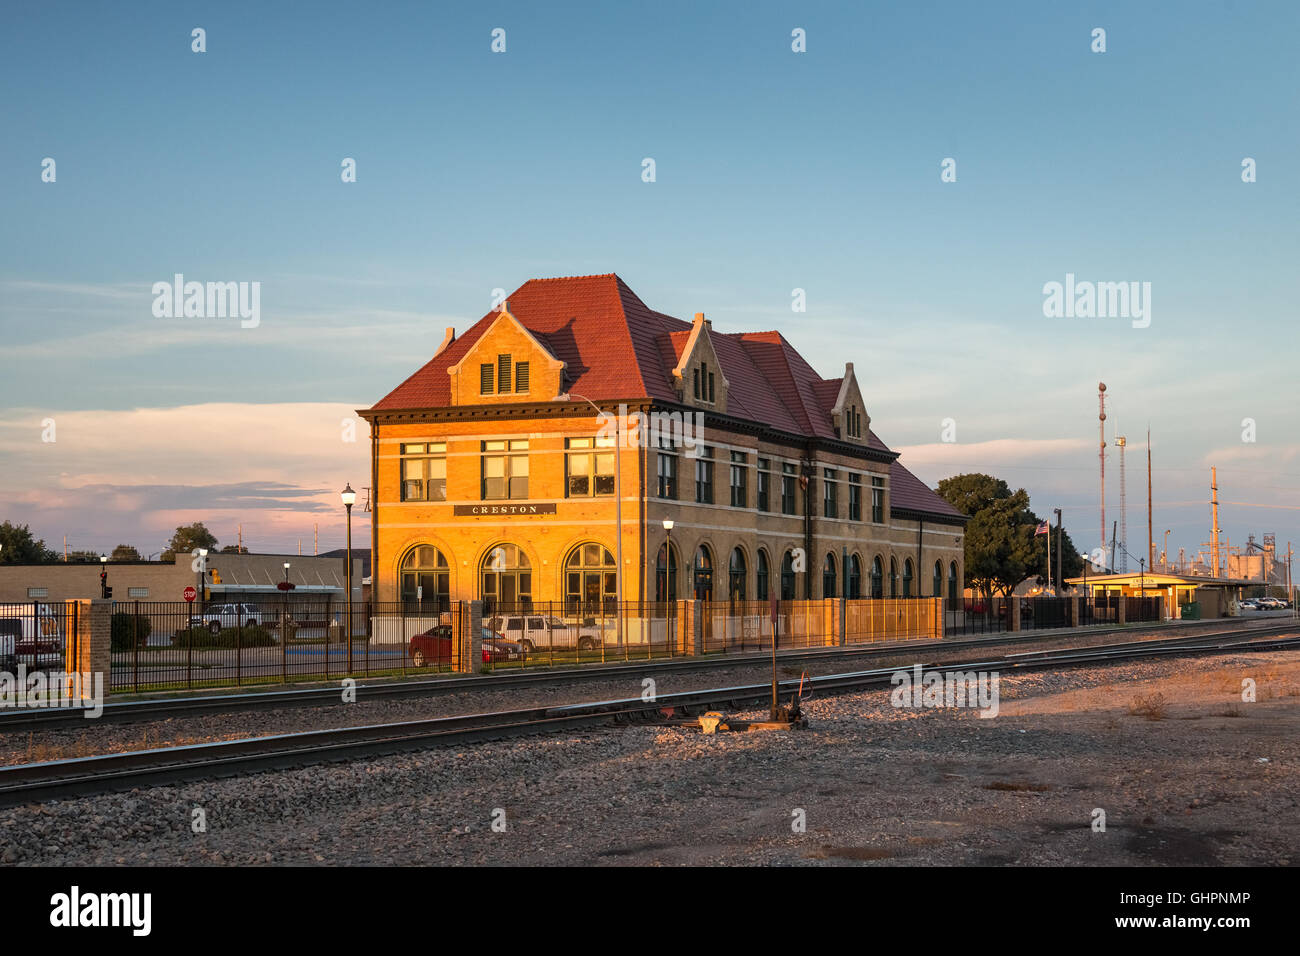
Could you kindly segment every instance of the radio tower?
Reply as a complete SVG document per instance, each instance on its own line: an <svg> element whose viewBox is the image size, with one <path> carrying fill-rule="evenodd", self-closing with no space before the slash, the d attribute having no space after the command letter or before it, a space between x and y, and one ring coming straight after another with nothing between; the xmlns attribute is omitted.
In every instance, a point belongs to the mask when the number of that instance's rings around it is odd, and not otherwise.
<svg viewBox="0 0 1300 956"><path fill-rule="evenodd" d="M1117 568L1122 572L1127 572L1128 568L1126 509L1126 466L1125 461L1126 437L1120 435L1116 440L1116 444L1119 449L1121 510L1120 525L1120 552L1116 557Z"/></svg>
<svg viewBox="0 0 1300 956"><path fill-rule="evenodd" d="M1099 386L1099 422L1100 444L1099 456L1100 470L1100 543L1104 554L1106 546L1105 519L1105 446L1104 433L1106 416L1105 411L1105 395L1106 387L1103 381Z"/></svg>

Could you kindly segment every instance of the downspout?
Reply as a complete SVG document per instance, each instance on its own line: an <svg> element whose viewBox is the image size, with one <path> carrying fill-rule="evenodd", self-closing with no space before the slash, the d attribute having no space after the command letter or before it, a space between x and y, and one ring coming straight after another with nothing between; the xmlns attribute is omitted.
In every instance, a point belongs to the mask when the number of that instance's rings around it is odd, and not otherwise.
<svg viewBox="0 0 1300 956"><path fill-rule="evenodd" d="M377 545L378 505L379 498L377 457L379 424L377 416L371 423L372 466L371 505L371 572L372 586L370 598L372 602L377 602L379 591L378 587L379 581L378 571L380 567Z"/></svg>

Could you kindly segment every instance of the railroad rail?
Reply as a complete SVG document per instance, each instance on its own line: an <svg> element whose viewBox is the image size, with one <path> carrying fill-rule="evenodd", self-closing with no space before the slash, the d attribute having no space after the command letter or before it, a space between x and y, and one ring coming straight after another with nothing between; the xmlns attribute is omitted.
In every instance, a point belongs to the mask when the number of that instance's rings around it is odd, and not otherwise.
<svg viewBox="0 0 1300 956"><path fill-rule="evenodd" d="M658 673L681 673L769 662L771 650L715 657L636 662L495 675L361 682L356 683L356 702L390 700L472 691L616 679L629 671L641 677ZM1047 643L1070 638L1158 632L1176 627L1180 632L1196 630L1195 636L1211 637L1249 634L1282 633L1295 626L1293 622L1273 619L1224 627L1216 622L1103 629L1088 629L1065 632L1055 631L1004 632L996 636L970 639L914 640L876 644L778 650L778 661L790 664L849 658L890 656L918 649L993 647L1015 644ZM323 687L107 702L97 722L127 723L281 708L344 706L338 683ZM89 727L83 707L72 706L47 708L39 707L0 711L0 732L41 731L63 727Z"/></svg>
<svg viewBox="0 0 1300 956"><path fill-rule="evenodd" d="M653 701L631 698L285 734L68 759L0 768L0 806L220 777L351 760L432 747L681 716L716 708L738 709L770 701L770 682L661 695ZM1203 635L1075 649L1028 652L982 661L963 661L922 665L926 671L1031 671L1175 655L1300 648L1300 636L1272 637L1237 632L1229 636ZM890 686L898 666L805 678L802 685L816 694L837 694ZM800 682L782 681L779 691L792 694Z"/></svg>

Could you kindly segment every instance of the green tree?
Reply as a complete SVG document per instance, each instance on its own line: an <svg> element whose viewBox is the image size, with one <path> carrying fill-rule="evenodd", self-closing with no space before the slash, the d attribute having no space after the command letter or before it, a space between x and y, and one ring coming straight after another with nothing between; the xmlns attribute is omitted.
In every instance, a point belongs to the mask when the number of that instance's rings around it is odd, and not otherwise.
<svg viewBox="0 0 1300 956"><path fill-rule="evenodd" d="M173 554L180 553L190 554L197 549L215 550L218 540L205 526L202 522L196 522L188 526L178 526L168 545L168 551Z"/></svg>
<svg viewBox="0 0 1300 956"><path fill-rule="evenodd" d="M137 549L133 546L122 544L118 544L110 554L110 561L125 561L138 562L142 560L141 556Z"/></svg>
<svg viewBox="0 0 1300 956"><path fill-rule="evenodd" d="M68 552L66 559L67 563L74 564L79 564L100 563L101 555L97 552L86 550L77 550Z"/></svg>
<svg viewBox="0 0 1300 956"><path fill-rule="evenodd" d="M221 548L219 553L228 554L245 554L249 553L247 547L242 547L238 545L228 545Z"/></svg>
<svg viewBox="0 0 1300 956"><path fill-rule="evenodd" d="M971 473L946 478L939 483L938 494L960 511L970 517L965 534L965 585L986 594L1000 593L1006 595L1025 578L1035 574L1047 577L1047 538L1034 533L1041 520L1030 508L1028 493L1023 489L1012 491L1005 481L986 474ZM1063 531L1059 542L1053 527L1053 580L1055 576L1055 556L1058 547L1065 546L1061 555L1063 576L1072 577L1081 573L1082 561L1067 533Z"/></svg>
<svg viewBox="0 0 1300 956"><path fill-rule="evenodd" d="M18 525L5 520L0 525L0 564L24 564L53 563L57 558L57 554L46 547L43 540L34 538L28 525Z"/></svg>

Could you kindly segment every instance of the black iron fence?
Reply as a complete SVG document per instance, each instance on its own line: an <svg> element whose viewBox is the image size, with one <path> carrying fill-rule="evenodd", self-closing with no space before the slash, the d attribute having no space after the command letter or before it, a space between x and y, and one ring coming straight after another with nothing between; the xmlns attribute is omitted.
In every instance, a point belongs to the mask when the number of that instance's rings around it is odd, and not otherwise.
<svg viewBox="0 0 1300 956"><path fill-rule="evenodd" d="M1002 597L966 597L957 602L945 601L944 630L946 634L953 635L996 633L1010 629L1011 623L1010 600Z"/></svg>
<svg viewBox="0 0 1300 956"><path fill-rule="evenodd" d="M114 603L111 621L111 690L128 691L291 682L295 680L557 667L767 650L775 639L777 648L811 648L843 644L938 638L948 635L1009 631L1014 600L1019 600L1021 629L1118 623L1121 599L1128 622L1156 621L1162 612L1160 598L967 598L955 605L937 598L782 601L773 627L769 602L533 602L492 606L481 618L477 657L471 659L469 602L359 602L350 609L336 601L269 601L226 604L130 601ZM80 633L73 616L80 605L61 605L0 605L0 658L4 634L12 630L22 642L21 651L52 666L69 654L66 637ZM49 646L33 644L29 636L45 628Z"/></svg>

